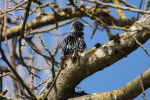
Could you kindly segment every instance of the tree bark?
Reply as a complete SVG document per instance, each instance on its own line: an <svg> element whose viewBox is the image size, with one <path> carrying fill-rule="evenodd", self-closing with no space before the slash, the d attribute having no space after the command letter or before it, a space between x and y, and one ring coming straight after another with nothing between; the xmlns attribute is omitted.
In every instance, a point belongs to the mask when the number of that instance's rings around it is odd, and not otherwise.
<svg viewBox="0 0 150 100"><path fill-rule="evenodd" d="M96 48L96 47L93 48L84 52L85 53L80 53L70 56L69 56L64 60L62 65L61 65L64 69L61 70L56 81L54 85L48 94L47 99L50 100L62 100L69 99L73 93L76 86L77 85L85 78L93 74L98 71L100 71L116 62L125 57L138 48L139 46L133 38L133 36L142 44L146 42L150 37L149 24L150 26L150 17L148 17L142 22L139 21L131 26L127 32L124 32L118 35L118 38L117 38L113 40L109 41L101 46ZM40 99L46 96L44 95L49 91L49 87L47 87L38 97ZM108 94L111 95L115 96L115 94ZM135 95L131 97L133 98L132 99L136 96ZM120 94L118 97L115 98L119 98ZM142 92L141 90L139 94ZM126 99L129 100L129 98ZM124 91L127 92L129 91Z"/></svg>
<svg viewBox="0 0 150 100"><path fill-rule="evenodd" d="M134 18L128 19L114 18L110 15L108 14L112 12L109 9L101 7L99 7L94 14L95 16L100 17L100 19L104 21L106 23L111 26L114 25L119 26L132 25L135 21L135 19ZM50 14L46 16L38 16L33 20L29 22L26 24L27 28L27 30L33 29L31 30L37 29L41 27L43 27L47 25L51 25L56 23L56 19L54 14ZM57 22L65 21L66 20L70 20L68 19L79 17L77 18L85 17L87 16L76 9L66 8L64 9L59 9L58 11L61 15L62 16L56 15L60 17L57 17ZM7 28L7 38L9 39L20 35L22 26L22 24L19 25L11 28ZM0 36L0 42L3 41L4 41L4 33L2 33L2 39ZM84 9L87 10L90 14L92 11L90 7L90 9L86 8ZM67 18L66 16L67 14Z"/></svg>
<svg viewBox="0 0 150 100"><path fill-rule="evenodd" d="M68 100L90 100L88 99L93 100L131 100L133 99L143 92L141 85L141 80L142 82L142 84L145 90L150 87L150 80L149 82L150 76L150 68L147 70L139 76L132 81L127 84L127 85L123 87L118 89L119 90L115 90L107 92L96 93L88 95L81 96L79 97L71 98Z"/></svg>

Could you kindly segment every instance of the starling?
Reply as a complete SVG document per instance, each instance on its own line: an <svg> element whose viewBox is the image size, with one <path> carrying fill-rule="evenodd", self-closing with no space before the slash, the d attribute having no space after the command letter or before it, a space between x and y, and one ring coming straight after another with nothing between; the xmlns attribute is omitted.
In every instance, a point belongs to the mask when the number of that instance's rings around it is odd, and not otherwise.
<svg viewBox="0 0 150 100"><path fill-rule="evenodd" d="M71 29L68 36L66 36L63 40L61 44L62 52L63 55L66 56L64 55L68 55L81 51L79 50L84 49L86 48L86 44L84 40L84 34L83 29L84 31L84 26L80 21L76 21L72 24Z"/></svg>

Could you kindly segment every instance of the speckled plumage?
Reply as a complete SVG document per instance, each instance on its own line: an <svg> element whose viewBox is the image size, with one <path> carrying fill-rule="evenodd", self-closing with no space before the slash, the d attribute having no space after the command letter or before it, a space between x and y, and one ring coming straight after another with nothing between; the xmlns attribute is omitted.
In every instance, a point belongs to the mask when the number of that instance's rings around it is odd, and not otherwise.
<svg viewBox="0 0 150 100"><path fill-rule="evenodd" d="M84 31L84 26L80 21L76 21L72 24L71 29L69 35L64 38L61 44L62 52L63 55L69 55L77 52L81 50L81 49L85 49L86 48L86 44L84 40L84 34L83 29Z"/></svg>

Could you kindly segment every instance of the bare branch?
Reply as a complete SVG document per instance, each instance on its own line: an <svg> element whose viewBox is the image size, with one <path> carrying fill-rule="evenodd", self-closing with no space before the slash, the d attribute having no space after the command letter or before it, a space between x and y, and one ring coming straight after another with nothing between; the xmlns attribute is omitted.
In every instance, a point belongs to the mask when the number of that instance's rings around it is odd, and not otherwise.
<svg viewBox="0 0 150 100"><path fill-rule="evenodd" d="M36 34L50 31L56 28L56 26L53 26L46 29L42 30L36 30L32 32L29 33L32 34ZM80 19L78 18L73 18L69 20L61 23L57 26L60 27L61 27L65 25L69 24L74 21ZM63 35L55 34L51 34L57 36L61 36Z"/></svg>
<svg viewBox="0 0 150 100"><path fill-rule="evenodd" d="M130 19L124 19L116 18L116 19L110 16L108 13L112 12L106 8L102 8L100 7L98 8L97 8L95 13L94 14L95 16L99 16L105 14L108 16L101 16L102 20L103 18L105 23L106 22L108 25L112 25L111 21L109 20L113 20L113 21L117 27L119 24L119 26L123 26L125 24L131 25L132 24L136 21L135 20L134 18ZM38 28L41 27L48 25L54 24L55 22L55 18L53 14L49 14L49 15L38 18L31 21L26 24L28 29L30 30L31 29L33 30ZM77 11L79 10L68 8L64 8L66 9L59 9L59 13L60 12L68 17L61 17L58 19L56 20L59 22L70 19L77 17L80 18L86 16L84 13ZM21 31L22 25L18 25L18 26L11 28L7 29L7 38L9 39L16 36L19 36ZM88 11L88 13L90 13L93 11L91 9L87 8L84 9ZM4 33L2 33L2 39L0 41L3 41L4 39Z"/></svg>
<svg viewBox="0 0 150 100"><path fill-rule="evenodd" d="M116 9L120 18L126 18L125 14L122 9ZM121 6L120 3L120 1L118 0L112 0L116 6Z"/></svg>
<svg viewBox="0 0 150 100"><path fill-rule="evenodd" d="M25 1L25 2L19 4L6 11L2 12L0 12L0 15L14 10L19 7L27 3L29 1Z"/></svg>
<svg viewBox="0 0 150 100"><path fill-rule="evenodd" d="M138 9L128 7L118 6L112 4L104 3L100 1L88 0L83 0L86 1L92 2L95 3L99 3L97 4L109 7L119 8L124 10L128 10L141 13L144 14L142 13L149 14L150 14L150 12L148 11L144 11L137 8Z"/></svg>
<svg viewBox="0 0 150 100"><path fill-rule="evenodd" d="M12 100L20 100L18 99L10 98L1 94L0 93L0 97L1 99Z"/></svg>
<svg viewBox="0 0 150 100"><path fill-rule="evenodd" d="M117 40L113 40L106 43L99 47L95 47L82 53L77 53L79 54L73 57L71 56L67 56L67 57L62 65L64 69L62 70L61 71L56 81L57 81L55 85L51 90L47 97L48 100L56 99L59 100L71 98L69 96L73 95L75 86L81 82L81 80L82 80L98 71L100 71L112 64L128 55L132 52L139 47L139 46L132 37L128 37L131 36L135 36L140 43L142 44L149 40L150 36L149 30L150 20L150 16L147 16L145 20L141 22L139 21L133 25L128 29L131 31L127 32L124 32L118 35L119 38ZM146 85L145 89L147 89L148 88L150 84L148 79L150 78L150 69L148 70L147 70L145 74L146 76L145 82L142 83ZM116 91L114 91L110 94L110 92L108 92L109 97L110 96L113 95L112 97L120 98L123 96L124 96L124 92L117 92L119 93L115 95ZM129 97L126 97L130 99L130 100L134 98L141 93L142 93L141 88L142 87L139 86L136 88L138 93L133 94ZM43 98L49 89L49 87L48 87L43 90L43 92L38 96L39 98L40 99L44 99ZM138 77L133 83L135 82L137 85L141 85L139 83L139 81ZM125 91L126 95L132 94L128 92L126 92ZM132 84L132 86L135 86L135 84ZM121 93L123 93L123 95L119 95ZM54 90L57 88L58 91ZM134 87L134 91L136 91ZM128 85L129 87L131 86L129 85ZM105 96L106 98L108 97L106 96Z"/></svg>
<svg viewBox="0 0 150 100"><path fill-rule="evenodd" d="M102 20L97 18L97 17L93 15L93 11L92 9L92 14L88 13L89 12L85 10L83 6L83 8L78 6L79 5L75 4L73 0L69 0L72 5L73 6L79 10L79 11L84 13L86 15L92 20L96 20L96 21L104 26L107 32L107 34L109 38L110 41L114 35L113 35L108 27L108 25L102 21Z"/></svg>
<svg viewBox="0 0 150 100"><path fill-rule="evenodd" d="M146 3L146 4L144 8L145 11L147 11L150 4L150 0L147 0Z"/></svg>
<svg viewBox="0 0 150 100"><path fill-rule="evenodd" d="M138 7L136 7L128 3L124 0L118 0L120 1L127 6L133 8L138 9Z"/></svg>
<svg viewBox="0 0 150 100"><path fill-rule="evenodd" d="M10 72L8 72L2 75L0 73L0 77L2 77L6 76L10 74Z"/></svg>
<svg viewBox="0 0 150 100"><path fill-rule="evenodd" d="M143 48L145 47L139 42L138 41L134 36L133 38L140 47L144 50L146 54L150 57L150 55L146 49L147 48Z"/></svg>
<svg viewBox="0 0 150 100"><path fill-rule="evenodd" d="M141 86L143 92L142 96L144 100L147 100L145 96L146 95L143 84L143 76L142 74L139 78L140 82L139 82Z"/></svg>
<svg viewBox="0 0 150 100"><path fill-rule="evenodd" d="M10 57L10 62L12 62L12 54L8 45L7 32L7 18L6 13L4 13L4 30L3 28L5 35L5 43L8 53ZM7 5L7 0L5 0L4 12L6 11Z"/></svg>
<svg viewBox="0 0 150 100"><path fill-rule="evenodd" d="M47 79L41 82L41 83L36 86L34 86L34 89L36 89L43 84L46 83Z"/></svg>
<svg viewBox="0 0 150 100"><path fill-rule="evenodd" d="M140 94L142 90L140 86L141 82L140 81L140 76L138 76L138 77L134 79L134 80L130 82L125 86L117 90L106 92L96 93L82 96L68 99L69 100L80 100L84 99L84 100L88 99L95 100L93 99L104 100L111 100L109 99L114 100L131 100L139 94ZM150 78L150 67L149 69L145 71L142 75L143 85L145 88L146 90L149 86L150 88L150 81L146 80ZM144 100L146 100L145 98Z"/></svg>

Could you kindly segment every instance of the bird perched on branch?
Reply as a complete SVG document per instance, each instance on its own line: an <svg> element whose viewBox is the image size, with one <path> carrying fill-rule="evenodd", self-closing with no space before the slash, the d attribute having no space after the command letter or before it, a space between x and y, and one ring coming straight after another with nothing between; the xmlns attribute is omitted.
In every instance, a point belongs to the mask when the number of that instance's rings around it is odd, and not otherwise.
<svg viewBox="0 0 150 100"><path fill-rule="evenodd" d="M84 25L79 21L75 21L72 25L70 30L69 35L64 38L61 44L62 52L62 53L64 56L72 54L78 52L82 49L82 50L86 48L86 44L84 40L84 34L83 29L84 31Z"/></svg>

